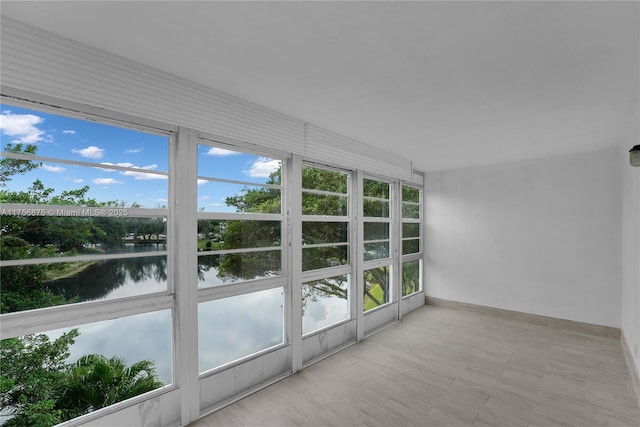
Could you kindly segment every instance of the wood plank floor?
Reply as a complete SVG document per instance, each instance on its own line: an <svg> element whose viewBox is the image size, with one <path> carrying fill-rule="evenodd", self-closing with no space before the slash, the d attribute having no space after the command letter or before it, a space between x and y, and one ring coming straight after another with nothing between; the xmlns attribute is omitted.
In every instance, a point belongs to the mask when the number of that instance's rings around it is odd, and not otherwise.
<svg viewBox="0 0 640 427"><path fill-rule="evenodd" d="M408 315L400 322L304 370L196 422L191 427L288 426L505 426L511 427L562 426L581 427L602 426L623 427L640 425L640 412L634 396L632 383L623 358L619 340L576 333L469 312L426 306Z"/></svg>

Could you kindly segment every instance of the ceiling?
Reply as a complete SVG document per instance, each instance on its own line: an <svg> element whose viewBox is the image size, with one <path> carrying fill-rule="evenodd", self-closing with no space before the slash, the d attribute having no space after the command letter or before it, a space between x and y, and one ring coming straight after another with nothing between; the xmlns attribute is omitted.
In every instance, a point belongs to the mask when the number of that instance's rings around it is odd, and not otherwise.
<svg viewBox="0 0 640 427"><path fill-rule="evenodd" d="M638 122L640 93L640 2L397 2L246 2L180 1L1 1L1 13L9 17L217 89L360 141L396 152L414 160L414 167L429 171L499 163L601 149L626 144Z"/></svg>

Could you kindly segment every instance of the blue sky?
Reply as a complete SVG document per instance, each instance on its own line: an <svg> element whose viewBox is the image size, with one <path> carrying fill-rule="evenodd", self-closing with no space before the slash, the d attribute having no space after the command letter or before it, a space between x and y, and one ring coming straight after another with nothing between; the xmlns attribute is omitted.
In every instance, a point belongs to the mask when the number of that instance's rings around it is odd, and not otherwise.
<svg viewBox="0 0 640 427"><path fill-rule="evenodd" d="M1 105L0 130L3 148L9 143L35 144L39 156L103 164L108 164L154 171L168 172L169 137L158 135L6 105ZM37 179L56 190L56 194L63 190L72 190L87 185L91 188L88 195L100 201L113 200L124 201L128 206L135 202L146 208L166 206L168 202L168 184L166 176L136 171L113 170L60 163L44 163L41 167L22 176L14 176L6 188L10 190L25 190ZM279 167L279 161L256 155L243 154L215 147L200 145L198 149L198 175L256 183L265 183L270 173ZM244 186L198 181L198 207L208 211L233 211L224 204L225 198L240 191Z"/></svg>

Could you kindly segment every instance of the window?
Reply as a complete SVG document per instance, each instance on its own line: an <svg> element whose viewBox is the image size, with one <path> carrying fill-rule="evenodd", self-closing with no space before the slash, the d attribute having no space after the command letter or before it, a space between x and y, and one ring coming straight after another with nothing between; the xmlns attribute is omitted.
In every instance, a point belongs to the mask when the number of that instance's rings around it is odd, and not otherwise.
<svg viewBox="0 0 640 427"><path fill-rule="evenodd" d="M201 373L212 370L284 343L284 285L286 281L283 270L283 230L282 187L283 160L224 148L212 141L202 140L198 147L197 186L197 244L199 301L198 305L199 369Z"/></svg>
<svg viewBox="0 0 640 427"><path fill-rule="evenodd" d="M2 410L19 419L37 416L29 412L30 405L54 404L57 410L46 414L48 421L30 419L35 423L56 424L173 383L172 302L171 266L167 257L172 238L169 223L169 151L171 140L170 133L136 130L16 107L4 106L3 115L0 193L2 219L0 230L0 310L3 314L27 312L32 320L22 327L20 335L3 330L1 369L10 388L0 399ZM138 298L138 307L124 309L122 302L132 297ZM55 361L48 365L40 358L48 350ZM108 384L99 373L107 371L114 377ZM23 401L25 388L32 388L29 402Z"/></svg>
<svg viewBox="0 0 640 427"><path fill-rule="evenodd" d="M391 205L391 184L387 182L371 178L363 178L363 195L362 199L364 220L363 229L364 250L363 254L364 266L364 311L385 305L391 301L391 277L390 273L392 261L391 244L391 228L392 224Z"/></svg>
<svg viewBox="0 0 640 427"><path fill-rule="evenodd" d="M258 292L244 294L200 303L198 309L199 372L204 372L284 343L284 288L274 288Z"/></svg>
<svg viewBox="0 0 640 427"><path fill-rule="evenodd" d="M198 287L216 286L278 276L282 276L282 188L281 183L282 161L254 154L249 154L209 145L200 145L198 151Z"/></svg>
<svg viewBox="0 0 640 427"><path fill-rule="evenodd" d="M303 307L303 334L307 334L349 318L349 303L348 294L351 270L349 256L349 229L350 225L349 210L349 197L350 175L342 171L308 165L302 165L302 233Z"/></svg>
<svg viewBox="0 0 640 427"><path fill-rule="evenodd" d="M421 290L422 239L421 189L406 185L402 185L402 295L405 296L412 294Z"/></svg>

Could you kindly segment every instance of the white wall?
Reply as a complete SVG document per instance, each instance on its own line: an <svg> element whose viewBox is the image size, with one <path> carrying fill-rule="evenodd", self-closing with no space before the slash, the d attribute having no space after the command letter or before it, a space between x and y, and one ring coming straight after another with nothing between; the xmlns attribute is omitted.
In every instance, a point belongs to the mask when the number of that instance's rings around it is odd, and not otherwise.
<svg viewBox="0 0 640 427"><path fill-rule="evenodd" d="M426 180L426 291L428 296L620 328L622 280L621 241L622 194L619 150L606 150L488 167L429 173Z"/></svg>
<svg viewBox="0 0 640 427"><path fill-rule="evenodd" d="M621 327L629 349L635 359L636 371L640 373L640 168L629 166L628 151L634 144L640 144L640 128L636 127L631 143L623 147L620 157L620 166L622 170L623 207L622 218L622 246L623 250L622 257L623 262L622 293L622 322Z"/></svg>

